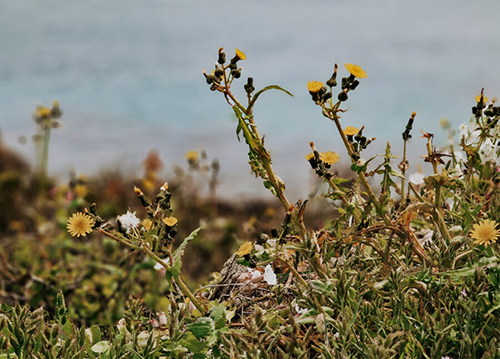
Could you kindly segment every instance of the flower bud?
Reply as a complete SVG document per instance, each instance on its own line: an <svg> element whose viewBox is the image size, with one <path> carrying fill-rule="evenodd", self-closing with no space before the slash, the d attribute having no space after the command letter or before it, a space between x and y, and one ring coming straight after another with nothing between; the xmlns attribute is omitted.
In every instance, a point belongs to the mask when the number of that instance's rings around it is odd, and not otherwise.
<svg viewBox="0 0 500 359"><path fill-rule="evenodd" d="M348 96L346 91L341 91L343 92L340 92L338 96L338 100L343 102L344 100L345 102L348 98Z"/></svg>
<svg viewBox="0 0 500 359"><path fill-rule="evenodd" d="M226 56L224 52L223 53L223 48L222 46L219 50L218 57L218 63L222 65L223 64L224 64L226 60Z"/></svg>
<svg viewBox="0 0 500 359"><path fill-rule="evenodd" d="M359 81L357 80L355 80L351 83L350 88L351 90L355 90L355 88L359 85Z"/></svg>
<svg viewBox="0 0 500 359"><path fill-rule="evenodd" d="M251 77L250 76L247 80L247 84L244 85L244 88L247 93L247 94L251 94L255 89L253 85L253 78Z"/></svg>
<svg viewBox="0 0 500 359"><path fill-rule="evenodd" d="M241 77L241 69L235 69L231 71L231 75L235 77L233 78L237 78L236 79Z"/></svg>

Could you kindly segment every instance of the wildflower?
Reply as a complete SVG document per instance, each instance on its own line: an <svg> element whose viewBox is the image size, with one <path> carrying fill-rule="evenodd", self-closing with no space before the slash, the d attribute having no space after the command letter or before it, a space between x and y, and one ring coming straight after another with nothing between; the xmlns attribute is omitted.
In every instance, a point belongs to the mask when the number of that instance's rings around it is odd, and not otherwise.
<svg viewBox="0 0 500 359"><path fill-rule="evenodd" d="M197 151L193 150L190 150L185 153L185 157L188 162L190 166L192 166L196 167L198 164L199 159L199 155Z"/></svg>
<svg viewBox="0 0 500 359"><path fill-rule="evenodd" d="M488 100L488 98L482 95L479 95L475 97L476 102L480 103L481 102L481 98L483 99L482 103L486 103Z"/></svg>
<svg viewBox="0 0 500 359"><path fill-rule="evenodd" d="M358 78L366 78L367 76L366 72L359 66L357 65L347 63L345 66L347 69L351 74L352 75Z"/></svg>
<svg viewBox="0 0 500 359"><path fill-rule="evenodd" d="M424 184L424 180L425 176L424 174L420 172L416 172L409 175L408 180L415 185L420 185Z"/></svg>
<svg viewBox="0 0 500 359"><path fill-rule="evenodd" d="M479 152L481 156L482 161L485 162L492 162L496 164L498 157L496 153L496 149L495 146L489 138L487 138L482 144L479 149Z"/></svg>
<svg viewBox="0 0 500 359"><path fill-rule="evenodd" d="M121 228L125 230L128 233L130 233L130 229L131 230L137 227L141 223L139 219L137 218L135 214L137 212L131 212L129 209L126 214L117 217L117 220L121 226Z"/></svg>
<svg viewBox="0 0 500 359"><path fill-rule="evenodd" d="M157 262L154 266L154 268L155 270L160 272L165 271L165 267L159 262ZM170 266L170 258L169 259L168 257L161 260L168 266Z"/></svg>
<svg viewBox="0 0 500 359"><path fill-rule="evenodd" d="M176 224L178 223L178 219L175 217L166 217L168 218L164 218L163 221L164 224L170 227L172 227Z"/></svg>
<svg viewBox="0 0 500 359"><path fill-rule="evenodd" d="M242 244L236 253L239 256L243 256L248 254L252 251L253 247L253 243L249 241L246 241L246 242Z"/></svg>
<svg viewBox="0 0 500 359"><path fill-rule="evenodd" d="M51 113L51 109L47 108L48 107L38 106L36 110L37 115L42 118L46 118L50 117Z"/></svg>
<svg viewBox="0 0 500 359"><path fill-rule="evenodd" d="M264 276L264 281L265 281L270 285L276 285L277 283L277 279L276 275L273 270L270 264L268 264L265 268Z"/></svg>
<svg viewBox="0 0 500 359"><path fill-rule="evenodd" d="M238 49L236 49L236 55L239 59L240 60L246 60L246 56L243 52Z"/></svg>
<svg viewBox="0 0 500 359"><path fill-rule="evenodd" d="M166 182L160 187L160 191L161 190L166 192L168 189L168 183Z"/></svg>
<svg viewBox="0 0 500 359"><path fill-rule="evenodd" d="M79 198L84 198L88 194L88 190L86 185L82 184L77 184L74 189L75 195Z"/></svg>
<svg viewBox="0 0 500 359"><path fill-rule="evenodd" d="M68 220L67 225L68 232L73 236L85 236L92 231L95 221L89 215L79 212L72 215L72 217Z"/></svg>
<svg viewBox="0 0 500 359"><path fill-rule="evenodd" d="M347 126L344 130L344 134L347 136L353 136L355 135L359 132L359 128L358 128L351 126Z"/></svg>
<svg viewBox="0 0 500 359"><path fill-rule="evenodd" d="M324 162L328 164L333 164L337 163L340 159L340 156L336 153L329 151L325 153L324 152L320 153L320 159Z"/></svg>
<svg viewBox="0 0 500 359"><path fill-rule="evenodd" d="M318 93L322 88L324 84L323 83L323 82L314 81L310 81L307 83L307 87L310 93Z"/></svg>
<svg viewBox="0 0 500 359"><path fill-rule="evenodd" d="M311 153L305 156L306 160L309 161L315 158L314 152Z"/></svg>
<svg viewBox="0 0 500 359"><path fill-rule="evenodd" d="M143 220L142 223L143 228L148 231L152 229L153 225L153 223L151 219L147 218Z"/></svg>
<svg viewBox="0 0 500 359"><path fill-rule="evenodd" d="M500 235L500 230L496 229L497 223L492 220L482 220L480 224L474 224L473 229L471 233L471 238L475 239L474 244L484 245L488 245L492 243L497 241Z"/></svg>

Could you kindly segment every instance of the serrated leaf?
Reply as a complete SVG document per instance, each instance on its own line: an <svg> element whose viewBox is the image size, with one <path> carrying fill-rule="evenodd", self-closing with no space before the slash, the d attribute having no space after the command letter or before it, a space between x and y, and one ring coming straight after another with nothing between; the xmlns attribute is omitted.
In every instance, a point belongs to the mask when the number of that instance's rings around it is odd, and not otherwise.
<svg viewBox="0 0 500 359"><path fill-rule="evenodd" d="M196 237L198 232L201 228L198 228L195 230L187 237L184 240L175 251L173 254L174 263L173 264L170 273L167 270L166 273L167 273L175 278L179 277L182 264L181 260L185 250L185 248L190 241Z"/></svg>

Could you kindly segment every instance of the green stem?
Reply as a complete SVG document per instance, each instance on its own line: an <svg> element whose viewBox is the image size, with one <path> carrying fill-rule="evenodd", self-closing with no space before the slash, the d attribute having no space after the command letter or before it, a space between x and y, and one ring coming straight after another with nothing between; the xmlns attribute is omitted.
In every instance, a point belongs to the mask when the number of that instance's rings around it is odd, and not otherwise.
<svg viewBox="0 0 500 359"><path fill-rule="evenodd" d="M98 227L97 231L103 234L132 249L144 251L143 252L147 255L154 260L164 267L167 271L171 271L171 266L166 263L145 245L139 246L134 245ZM180 288L183 294L188 297L198 310L202 313L206 312L206 308L204 308L198 300L192 293L184 282L180 276L178 277L173 277L176 283Z"/></svg>
<svg viewBox="0 0 500 359"><path fill-rule="evenodd" d="M40 168L40 183L42 190L45 190L46 188L48 173L48 154L50 138L50 131L51 131L50 127L47 127L44 131L43 135L42 144L42 150Z"/></svg>
<svg viewBox="0 0 500 359"><path fill-rule="evenodd" d="M405 177L407 161L407 156L406 158L407 152L407 142L405 139L404 143L403 152L402 166L401 170L402 172L401 189L401 199L400 201L402 205L404 205L405 199L405 191L406 193L405 186Z"/></svg>

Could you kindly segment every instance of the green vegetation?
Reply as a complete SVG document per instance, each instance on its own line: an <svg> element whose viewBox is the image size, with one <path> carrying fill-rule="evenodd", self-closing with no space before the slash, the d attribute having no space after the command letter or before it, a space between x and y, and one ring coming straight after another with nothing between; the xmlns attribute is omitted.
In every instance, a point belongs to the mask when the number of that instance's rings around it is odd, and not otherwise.
<svg viewBox="0 0 500 359"><path fill-rule="evenodd" d="M178 169L168 184L157 177L162 165L155 151L144 161L145 176L131 182L112 172L93 179L75 175L69 186L51 183L44 170L34 175L17 159L1 170L2 211L8 209L8 219L1 221L0 272L2 276L0 320L0 358L480 358L500 358L500 257L499 253L500 221L500 109L480 91L473 104L471 120L460 126L458 135L445 120L441 124L450 139L445 149L436 150L431 133L424 133L422 141L427 153L423 161L433 171L428 176L420 172L408 174L409 164L406 149L417 113L411 113L406 128L402 128L403 154L399 161L388 143L384 154L365 157L372 138L367 138L365 129L342 125L348 116L343 106L367 74L361 67L346 63L346 76L338 80L338 65L326 82L312 81L306 85L312 100L334 127L350 160L351 179L338 177L339 154L332 151L319 152L311 141L312 152L304 156L324 185L324 193L315 198L290 202L282 179L276 174L252 111L259 97L269 89L292 94L275 84L256 91L250 77L243 86L245 101L240 101L231 88L243 74L239 64L247 57L239 49L229 62L221 47L213 73L203 73L211 90L222 94L238 120L236 135L247 143L250 168L277 200L246 204L241 211L235 203L224 203L215 196L219 162L195 151L186 152L188 170ZM207 182L208 197L193 191L192 180L195 175ZM46 168L48 142L42 153L41 169ZM200 267L205 267L205 277L196 277ZM311 229L322 222L321 230Z"/></svg>

